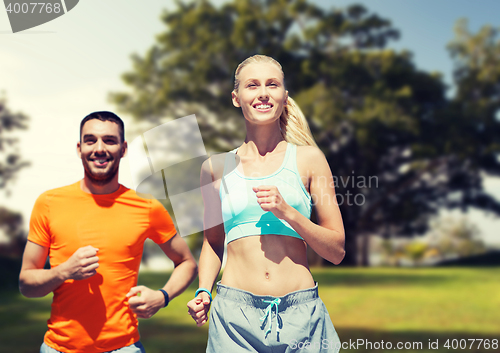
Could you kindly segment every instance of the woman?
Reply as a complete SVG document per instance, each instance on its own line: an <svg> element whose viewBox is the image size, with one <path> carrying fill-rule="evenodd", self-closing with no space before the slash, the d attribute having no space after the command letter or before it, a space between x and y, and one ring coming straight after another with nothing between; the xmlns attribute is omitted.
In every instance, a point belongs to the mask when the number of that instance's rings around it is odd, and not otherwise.
<svg viewBox="0 0 500 353"><path fill-rule="evenodd" d="M217 284L217 295L212 305L207 352L289 352L308 347L317 352L338 352L340 343L325 306L319 297L317 287L308 268L306 250L308 245L328 261L339 264L344 256L344 228L336 200L332 175L323 153L317 148L303 114L285 90L283 72L279 63L270 57L256 55L245 60L237 67L232 100L234 105L241 108L246 124L246 139L242 145L221 158L210 158L203 166L201 175L205 208L205 224L204 241L199 263L199 289L188 305L190 314L199 327L208 321L207 315L211 305L211 290L221 267L224 250L224 241L227 236L227 261L221 282ZM310 221L311 204L315 205L318 225Z"/></svg>

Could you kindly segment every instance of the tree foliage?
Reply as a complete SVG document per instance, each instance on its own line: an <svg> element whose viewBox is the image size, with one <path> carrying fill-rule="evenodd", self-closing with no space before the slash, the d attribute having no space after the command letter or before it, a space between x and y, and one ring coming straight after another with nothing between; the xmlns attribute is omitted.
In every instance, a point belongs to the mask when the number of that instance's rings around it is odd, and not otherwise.
<svg viewBox="0 0 500 353"><path fill-rule="evenodd" d="M0 257L20 258L26 242L24 237L23 218L20 213L11 211L5 207L0 206L0 231L7 237L7 242L0 243Z"/></svg>
<svg viewBox="0 0 500 353"><path fill-rule="evenodd" d="M484 253L486 249L485 245L480 236L481 232L476 225L471 223L465 218L463 218L456 220L450 217L438 219L436 227L433 230L430 235L430 246L435 247L443 260L452 257L467 257L479 254Z"/></svg>
<svg viewBox="0 0 500 353"><path fill-rule="evenodd" d="M366 264L368 245L359 247L358 238L366 239L368 234L416 234L427 230L430 219L439 207L476 206L500 211L499 205L481 189L481 171L498 173L498 146L493 137L498 131L498 120L492 120L493 100L498 100L498 80L491 82L471 66L473 50L489 50L495 46L492 32L478 34L477 48L471 49L466 43L476 37L465 31L450 47L456 61L457 95L453 100L446 97L446 88L438 74L431 74L415 68L410 51L397 52L386 48L388 42L398 38L399 34L390 21L370 12L360 4L341 9L324 9L306 0L239 0L217 7L206 1L179 3L176 10L163 12L162 19L167 29L157 37L155 44L143 56L133 55L133 69L122 76L131 91L112 93L111 98L120 109L152 124L196 113L206 147L214 151L223 151L238 145L245 136L241 114L230 102L234 70L242 60L256 53L272 56L282 64L287 88L307 116L318 145L326 155L337 183L337 192L347 236L345 264L355 264L359 253ZM480 103L469 103L476 82L482 82ZM486 61L490 70L498 70L498 56L491 54Z"/></svg>
<svg viewBox="0 0 500 353"><path fill-rule="evenodd" d="M4 189L8 188L8 184L13 180L20 169L28 165L28 162L22 160L18 148L18 138L14 136L17 130L22 130L27 128L27 117L20 113L13 113L7 107L5 97L0 98L0 189ZM0 231L7 237L8 242L0 244L0 255L14 257L20 257L25 243L23 235L22 216L20 213L11 211L5 207L0 206Z"/></svg>
<svg viewBox="0 0 500 353"><path fill-rule="evenodd" d="M6 188L8 183L12 180L20 169L28 165L28 163L22 160L18 148L18 139L12 135L18 130L22 130L27 128L26 124L28 119L26 116L20 113L12 113L7 107L5 98L0 97L0 189Z"/></svg>

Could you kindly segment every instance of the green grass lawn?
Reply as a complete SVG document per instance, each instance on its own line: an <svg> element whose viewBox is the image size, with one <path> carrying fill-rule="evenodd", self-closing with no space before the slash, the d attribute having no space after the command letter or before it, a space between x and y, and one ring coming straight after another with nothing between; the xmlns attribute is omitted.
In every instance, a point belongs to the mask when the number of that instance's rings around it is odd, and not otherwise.
<svg viewBox="0 0 500 353"><path fill-rule="evenodd" d="M438 268L416 269L376 268L361 269L330 268L313 270L314 277L319 282L320 294L328 309L339 336L347 348L341 351L370 352L451 352L455 351L480 352L499 352L500 348L478 349L479 342L471 339L500 339L500 285L498 268ZM148 353L173 352L205 352L208 325L198 329L187 313L186 303L191 299L196 288L192 286L187 292L172 301L168 308L162 310L150 320L140 320L141 339ZM46 328L46 321L49 316L51 298L27 299L12 291L2 291L0 305L0 352L30 353L37 352ZM168 274L142 273L138 282L157 289L165 282ZM361 342L372 343L373 349L351 345L349 350L348 343ZM414 345L414 349L395 349L399 342L408 346ZM429 342L438 342L439 349L428 349ZM374 349L383 342L386 348L389 342L393 349ZM443 346L447 341L458 349L448 349ZM466 349L459 349L459 343L466 344ZM313 348L300 352L315 352Z"/></svg>

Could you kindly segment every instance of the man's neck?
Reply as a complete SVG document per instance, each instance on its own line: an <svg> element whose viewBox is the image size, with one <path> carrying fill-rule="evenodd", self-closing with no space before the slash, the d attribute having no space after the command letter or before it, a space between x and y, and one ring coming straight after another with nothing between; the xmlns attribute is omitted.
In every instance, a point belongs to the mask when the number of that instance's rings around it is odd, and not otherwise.
<svg viewBox="0 0 500 353"><path fill-rule="evenodd" d="M86 176L81 180L80 185L81 190L87 193L92 194L110 194L118 190L120 185L119 186L117 174L111 181L105 184L101 185L97 185L94 183Z"/></svg>

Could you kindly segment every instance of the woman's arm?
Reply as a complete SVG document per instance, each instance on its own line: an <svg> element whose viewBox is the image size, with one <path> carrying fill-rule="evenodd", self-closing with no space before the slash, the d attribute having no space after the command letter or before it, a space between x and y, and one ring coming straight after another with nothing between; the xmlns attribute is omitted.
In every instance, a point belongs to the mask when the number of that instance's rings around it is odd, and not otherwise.
<svg viewBox="0 0 500 353"><path fill-rule="evenodd" d="M199 261L199 288L205 288L211 291L214 283L220 271L223 258L225 235L221 209L221 204L216 181L216 175L222 175L222 172L214 174L214 163L211 157L203 164L201 174L201 186L204 203L204 238ZM189 312L199 327L208 320L208 313L210 306L210 299L207 293L201 291L197 297L192 300L188 303Z"/></svg>
<svg viewBox="0 0 500 353"><path fill-rule="evenodd" d="M254 189L262 208L266 211L271 211L276 217L286 220L314 251L327 260L338 265L344 257L345 253L344 247L345 241L344 229L342 219L335 195L334 181L328 164L323 154L317 147L300 147L297 158L299 170L302 175L306 174L309 185L309 189L316 212L318 224L314 223L284 201L277 188L270 186L261 186Z"/></svg>
<svg viewBox="0 0 500 353"><path fill-rule="evenodd" d="M223 258L225 235L222 215L221 202L219 194L218 186L222 177L223 161L225 155L218 155L210 158L203 163L201 173L201 186L204 205L204 239L199 261L199 286L211 290L220 270Z"/></svg>

